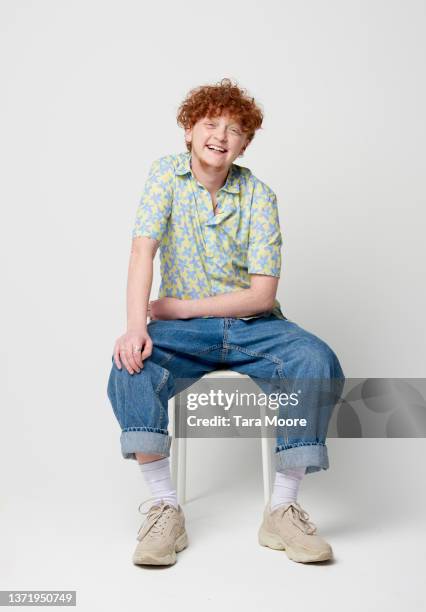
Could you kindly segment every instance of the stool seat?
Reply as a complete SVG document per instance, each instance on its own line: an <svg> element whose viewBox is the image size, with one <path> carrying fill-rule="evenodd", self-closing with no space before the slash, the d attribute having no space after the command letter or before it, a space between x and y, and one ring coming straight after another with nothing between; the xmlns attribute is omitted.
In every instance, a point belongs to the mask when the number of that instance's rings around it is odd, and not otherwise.
<svg viewBox="0 0 426 612"><path fill-rule="evenodd" d="M168 404L169 412L169 421L172 427L172 442L170 451L171 469L172 479L177 492L178 501L182 506L186 501L187 450L187 438L177 438L175 432L177 431L176 396L170 399ZM263 482L264 500L265 504L269 501L272 488L271 449L270 438L266 437L262 430L261 447ZM216 370L204 375L201 379L212 378L233 378L250 379L249 376L228 369L226 370ZM265 406L260 407L263 423L265 416Z"/></svg>

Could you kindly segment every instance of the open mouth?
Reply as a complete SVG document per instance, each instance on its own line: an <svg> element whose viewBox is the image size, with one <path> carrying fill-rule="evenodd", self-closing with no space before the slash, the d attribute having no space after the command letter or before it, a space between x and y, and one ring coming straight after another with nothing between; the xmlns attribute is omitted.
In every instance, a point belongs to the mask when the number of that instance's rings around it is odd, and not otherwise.
<svg viewBox="0 0 426 612"><path fill-rule="evenodd" d="M213 145L206 145L206 148L214 154L219 156L224 155L226 154L227 150L221 147L217 147Z"/></svg>

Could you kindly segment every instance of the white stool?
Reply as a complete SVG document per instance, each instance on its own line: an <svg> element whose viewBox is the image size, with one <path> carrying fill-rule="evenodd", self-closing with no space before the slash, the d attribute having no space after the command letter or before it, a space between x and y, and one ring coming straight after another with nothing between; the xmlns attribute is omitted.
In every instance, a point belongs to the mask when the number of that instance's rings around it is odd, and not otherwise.
<svg viewBox="0 0 426 612"><path fill-rule="evenodd" d="M175 402L175 396L169 400L169 421L172 427L172 435L173 439L170 451L171 469L172 479L176 489L179 503L184 504L186 500L186 479L187 467L186 462L187 438L177 438L175 435L177 428ZM262 431L261 444L263 480L264 500L266 504L270 498L272 487L271 452L270 438L265 437L265 431ZM250 378L249 376L228 370L215 370L203 376L202 378ZM261 406L261 413L262 422L264 422L265 416L265 407Z"/></svg>

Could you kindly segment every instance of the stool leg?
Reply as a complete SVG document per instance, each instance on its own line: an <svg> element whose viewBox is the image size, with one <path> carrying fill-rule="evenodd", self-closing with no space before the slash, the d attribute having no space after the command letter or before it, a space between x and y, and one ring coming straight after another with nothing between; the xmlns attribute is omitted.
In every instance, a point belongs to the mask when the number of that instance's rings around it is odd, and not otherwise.
<svg viewBox="0 0 426 612"><path fill-rule="evenodd" d="M275 472L272 468L272 454L273 440L270 438L266 438L267 447L268 469L268 490L267 495L269 500L272 494L273 483Z"/></svg>
<svg viewBox="0 0 426 612"><path fill-rule="evenodd" d="M267 428L264 426L262 426L261 431L262 436L261 440L262 450L262 464L263 480L264 500L266 506L270 498L271 492L271 461L270 442L267 436ZM261 415L262 423L265 423L266 411L265 407L261 405Z"/></svg>
<svg viewBox="0 0 426 612"><path fill-rule="evenodd" d="M178 501L181 505L185 504L186 500L186 460L187 442L187 438L180 438L180 451L178 465L178 484L179 482L178 491Z"/></svg>
<svg viewBox="0 0 426 612"><path fill-rule="evenodd" d="M178 428L176 402L176 395L170 400L173 411L173 415L172 419L173 425L173 438L171 447L172 463L172 477L177 493L178 503L182 505L186 502L186 460L187 438L178 438L176 434L178 432Z"/></svg>
<svg viewBox="0 0 426 612"><path fill-rule="evenodd" d="M263 478L264 500L266 504L269 500L271 493L271 465L269 443L269 439L265 437L262 437L262 458Z"/></svg>
<svg viewBox="0 0 426 612"><path fill-rule="evenodd" d="M172 442L170 450L171 472L172 482L176 489L177 493L179 493L178 488L178 484L177 471L179 456L179 440L176 436L176 418L175 399L174 397L169 400L168 406L169 416L169 423L171 424L171 428Z"/></svg>

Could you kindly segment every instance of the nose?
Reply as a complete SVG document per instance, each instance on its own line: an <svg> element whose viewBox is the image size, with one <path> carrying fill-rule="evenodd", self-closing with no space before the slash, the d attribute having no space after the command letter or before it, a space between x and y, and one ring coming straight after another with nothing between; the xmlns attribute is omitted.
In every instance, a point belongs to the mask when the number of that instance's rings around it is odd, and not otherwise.
<svg viewBox="0 0 426 612"><path fill-rule="evenodd" d="M219 128L221 127L218 127L215 132L216 139L217 137L221 142L225 142L226 140L226 129L225 127Z"/></svg>

